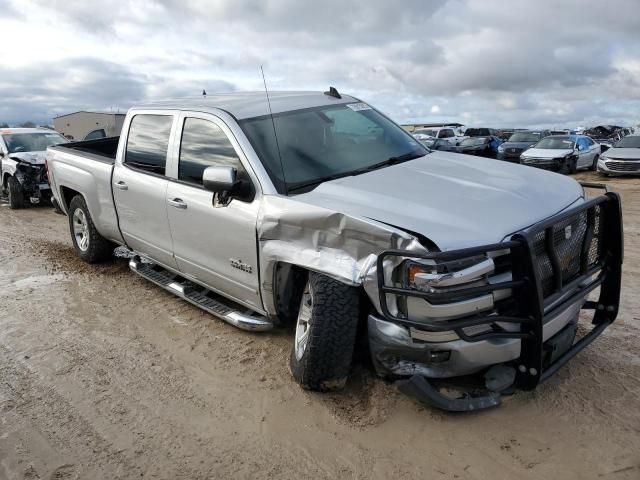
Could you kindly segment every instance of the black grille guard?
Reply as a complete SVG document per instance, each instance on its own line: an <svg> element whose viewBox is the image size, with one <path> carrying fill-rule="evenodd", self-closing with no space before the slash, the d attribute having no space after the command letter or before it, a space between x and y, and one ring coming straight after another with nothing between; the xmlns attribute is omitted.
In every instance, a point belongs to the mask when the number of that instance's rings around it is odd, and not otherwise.
<svg viewBox="0 0 640 480"><path fill-rule="evenodd" d="M377 277L381 310L385 319L398 324L431 332L455 331L462 340L472 342L500 338L516 338L522 341L516 384L520 389L532 389L550 376L603 332L616 318L619 307L623 253L623 232L620 196L613 192L607 192L575 207L562 212L513 235L510 240L499 243L450 251L419 254L400 250L388 250L381 253L377 260ZM462 259L509 248L512 268L512 280L464 289L464 295L485 294L499 290L511 289L516 302L517 314L503 315L493 313L450 320L415 321L391 312L388 305L388 296L423 298L433 303L442 303L452 299L461 292L429 292L385 284L384 261L408 259L424 259L443 262ZM585 302L581 309L593 311L593 328L552 364L544 367L543 328L545 323L600 286L599 300ZM582 221L581 243L573 246L578 250L568 263L558 256L557 234L574 220ZM489 325L493 330L472 335L463 329L480 325ZM506 331L496 323L519 324L518 331ZM590 188L605 188L600 185L584 184Z"/></svg>

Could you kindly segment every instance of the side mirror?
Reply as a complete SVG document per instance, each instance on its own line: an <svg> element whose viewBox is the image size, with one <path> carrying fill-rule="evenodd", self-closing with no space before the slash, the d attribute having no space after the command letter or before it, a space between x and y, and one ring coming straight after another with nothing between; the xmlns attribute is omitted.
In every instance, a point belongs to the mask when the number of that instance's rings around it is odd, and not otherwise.
<svg viewBox="0 0 640 480"><path fill-rule="evenodd" d="M222 195L226 195L231 194L237 184L237 172L235 168L228 166L210 166L205 169L203 173L203 186L205 190Z"/></svg>

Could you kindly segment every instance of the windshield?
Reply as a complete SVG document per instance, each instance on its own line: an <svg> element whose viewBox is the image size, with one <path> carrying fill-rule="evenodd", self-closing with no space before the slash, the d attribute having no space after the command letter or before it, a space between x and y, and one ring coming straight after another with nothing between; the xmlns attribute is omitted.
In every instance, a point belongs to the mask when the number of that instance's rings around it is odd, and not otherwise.
<svg viewBox="0 0 640 480"><path fill-rule="evenodd" d="M484 144L486 142L486 138L484 137L472 137L474 138L469 138L465 139L460 142L460 146L476 146Z"/></svg>
<svg viewBox="0 0 640 480"><path fill-rule="evenodd" d="M419 129L412 132L415 134L427 135L432 137L436 137L438 132L430 129Z"/></svg>
<svg viewBox="0 0 640 480"><path fill-rule="evenodd" d="M640 148L640 136L627 136L622 139L616 143L615 142L614 147L619 148Z"/></svg>
<svg viewBox="0 0 640 480"><path fill-rule="evenodd" d="M515 133L510 136L508 140L510 142L538 142L541 136L540 133L522 132L518 132L520 133Z"/></svg>
<svg viewBox="0 0 640 480"><path fill-rule="evenodd" d="M369 168L381 167L382 162L392 163L419 157L427 154L428 150L409 134L384 116L364 103L352 103L299 110L273 115L277 136L277 145L271 116L265 116L247 119L239 122L279 192L284 193L334 178L358 173Z"/></svg>
<svg viewBox="0 0 640 480"><path fill-rule="evenodd" d="M570 137L566 136L558 136L556 137L546 137L541 140L535 146L535 148L542 149L573 149L575 144L575 140Z"/></svg>
<svg viewBox="0 0 640 480"><path fill-rule="evenodd" d="M55 132L35 132L31 133L21 133L3 134L2 136L8 149L8 153L34 152L45 151L48 146L69 142L63 136Z"/></svg>

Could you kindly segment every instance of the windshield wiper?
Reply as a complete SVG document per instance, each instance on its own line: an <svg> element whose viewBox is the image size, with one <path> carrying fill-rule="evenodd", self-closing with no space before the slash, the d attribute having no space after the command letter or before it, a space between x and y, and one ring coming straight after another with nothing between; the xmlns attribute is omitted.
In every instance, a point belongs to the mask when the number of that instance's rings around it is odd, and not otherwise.
<svg viewBox="0 0 640 480"><path fill-rule="evenodd" d="M357 174L369 172L374 170L388 166L394 165L415 159L424 156L425 154L414 152L409 153L398 156L391 157L383 161L364 168L353 171L352 174Z"/></svg>
<svg viewBox="0 0 640 480"><path fill-rule="evenodd" d="M414 152L407 153L399 156L391 157L381 162L365 167L347 172L332 175L324 177L307 182L297 184L287 188L288 192L299 190L318 185L325 182L349 176L353 176L369 172L387 166L394 165L418 158L419 158L431 152L429 150L425 154Z"/></svg>

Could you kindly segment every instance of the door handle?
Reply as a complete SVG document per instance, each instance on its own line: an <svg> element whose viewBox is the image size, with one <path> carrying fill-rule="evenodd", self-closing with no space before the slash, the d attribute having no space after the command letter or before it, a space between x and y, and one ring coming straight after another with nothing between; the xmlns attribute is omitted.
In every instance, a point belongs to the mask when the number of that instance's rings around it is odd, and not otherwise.
<svg viewBox="0 0 640 480"><path fill-rule="evenodd" d="M172 206L179 209L186 209L187 205L182 199L178 198L173 198L175 199L170 199L169 198L168 203Z"/></svg>
<svg viewBox="0 0 640 480"><path fill-rule="evenodd" d="M123 181L119 181L113 185L115 186L115 187L121 190L128 190L128 188L127 184Z"/></svg>

